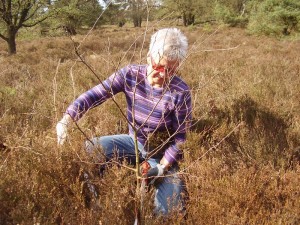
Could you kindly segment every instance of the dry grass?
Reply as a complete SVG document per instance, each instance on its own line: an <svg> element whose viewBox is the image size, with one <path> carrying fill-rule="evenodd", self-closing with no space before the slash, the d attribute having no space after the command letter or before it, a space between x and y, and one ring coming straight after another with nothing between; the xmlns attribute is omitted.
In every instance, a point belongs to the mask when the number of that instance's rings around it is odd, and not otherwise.
<svg viewBox="0 0 300 225"><path fill-rule="evenodd" d="M300 224L300 194L299 181L300 139L300 91L299 87L300 81L300 46L299 41L281 41L265 37L248 36L242 29L219 28L216 32L205 31L200 28L188 29L182 28L189 38L191 46L195 43L195 47L180 72L193 90L194 110L194 125L188 136L188 141L184 146L185 160L182 164L183 174L189 192L188 213L186 220L179 219L175 216L164 222L151 216L152 200L147 201L145 223L152 224ZM81 193L82 185L81 174L83 170L92 172L96 166L83 150L84 135L74 127L71 132L70 143L62 148L57 147L56 142L55 125L70 102L79 94L98 83L98 79L81 63L77 61L73 49L73 42L67 37L57 37L18 42L18 55L7 57L3 51L0 52L0 97L1 102L0 115L1 119L0 142L0 224L133 224L134 216L134 174L126 169L114 166L107 171L103 180L96 176L93 181L100 190L99 208L91 209L86 207ZM143 29L123 28L119 30L106 28L93 32L81 46L81 53L102 80L117 69L129 63L144 63L149 41L149 34L143 39ZM112 102L108 101L102 107L92 110L80 121L79 126L89 137L126 132L127 128L126 123ZM117 101L125 108L124 97L118 96ZM73 38L77 44L85 37L79 35ZM0 48L5 49L4 43L0 43ZM151 193L147 198L151 199Z"/></svg>

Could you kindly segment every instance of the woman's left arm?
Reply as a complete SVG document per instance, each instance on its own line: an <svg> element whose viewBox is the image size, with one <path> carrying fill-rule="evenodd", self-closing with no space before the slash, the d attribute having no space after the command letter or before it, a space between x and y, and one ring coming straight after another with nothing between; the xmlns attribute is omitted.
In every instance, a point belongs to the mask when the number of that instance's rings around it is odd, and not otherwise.
<svg viewBox="0 0 300 225"><path fill-rule="evenodd" d="M192 107L191 100L191 95L190 90L187 90L182 93L178 94L175 106L175 109L172 118L172 125L174 132L174 144L170 145L166 150L162 159L161 160L160 164L164 165L165 169L166 168L170 166L175 162L180 159L182 155L182 151L180 150L179 145L185 142L186 138L186 133L190 126L191 122Z"/></svg>

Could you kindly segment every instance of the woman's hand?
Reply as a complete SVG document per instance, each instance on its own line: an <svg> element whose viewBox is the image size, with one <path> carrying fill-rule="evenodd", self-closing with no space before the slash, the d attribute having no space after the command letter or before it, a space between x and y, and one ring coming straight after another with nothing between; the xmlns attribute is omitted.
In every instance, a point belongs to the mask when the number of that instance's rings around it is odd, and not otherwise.
<svg viewBox="0 0 300 225"><path fill-rule="evenodd" d="M73 118L69 117L71 116L67 114L57 123L56 128L57 135L58 145L63 145L66 140L68 133L68 127Z"/></svg>

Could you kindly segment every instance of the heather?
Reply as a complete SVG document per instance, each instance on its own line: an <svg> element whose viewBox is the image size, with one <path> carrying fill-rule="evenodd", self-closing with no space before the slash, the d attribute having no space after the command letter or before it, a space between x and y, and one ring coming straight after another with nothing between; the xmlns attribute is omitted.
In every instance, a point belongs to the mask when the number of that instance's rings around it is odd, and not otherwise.
<svg viewBox="0 0 300 225"><path fill-rule="evenodd" d="M178 72L192 88L193 106L193 122L186 144L182 147L186 158L181 163L181 174L185 181L189 193L186 218L181 218L176 215L164 220L152 216L152 191L146 195L144 224L299 224L300 194L299 190L300 130L300 104L299 77L300 45L298 40L277 39L263 36L251 36L240 28L194 26L190 27L180 27L190 40L189 56ZM7 56L5 42L0 42L0 98L1 102L0 115L1 119L0 142L0 224L134 224L135 174L124 166L114 164L109 167L102 178L94 172L97 165L86 153L83 146L85 139L97 136L127 132L126 120L121 116L119 109L111 100L87 113L71 131L68 143L62 147L57 147L55 127L69 103L81 93L97 84L118 69L130 63L145 63L149 37L157 27L139 28L104 26L93 31L86 37L87 31L82 31L74 36L20 38L17 42L18 54ZM100 194L97 207L87 207L83 192L82 171L88 171ZM125 111L125 97L119 94L116 98L121 110ZM79 45L78 56L74 51ZM86 62L81 62L79 56Z"/></svg>

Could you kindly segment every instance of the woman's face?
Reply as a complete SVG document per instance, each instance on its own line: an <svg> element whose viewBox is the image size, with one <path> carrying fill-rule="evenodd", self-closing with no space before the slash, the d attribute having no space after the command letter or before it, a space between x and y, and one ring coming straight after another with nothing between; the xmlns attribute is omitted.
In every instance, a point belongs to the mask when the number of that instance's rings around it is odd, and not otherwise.
<svg viewBox="0 0 300 225"><path fill-rule="evenodd" d="M179 65L179 61L177 60L169 61L166 57L158 58L156 59L150 56L147 59L149 65L147 71L147 78L152 86L162 87L164 83L166 83L169 79L176 71Z"/></svg>

